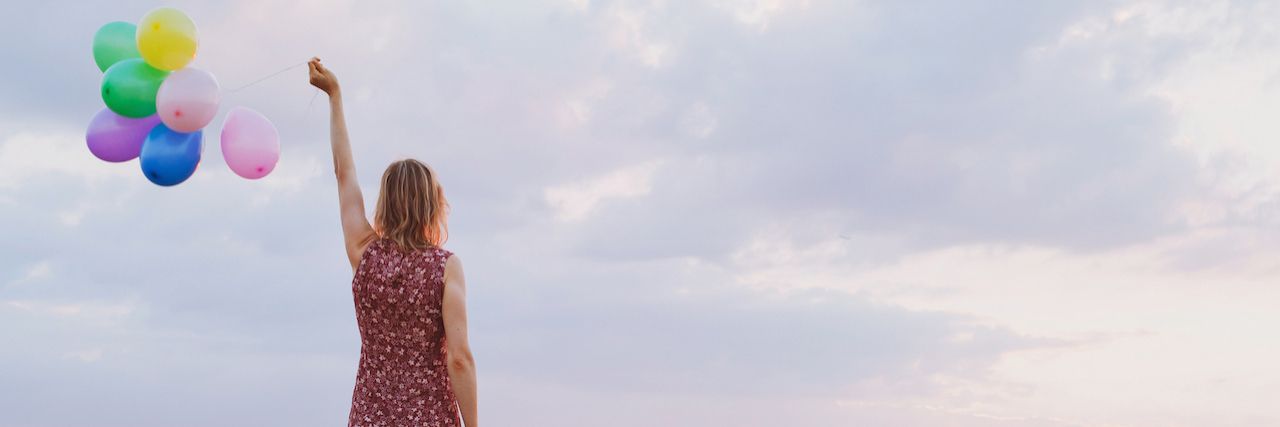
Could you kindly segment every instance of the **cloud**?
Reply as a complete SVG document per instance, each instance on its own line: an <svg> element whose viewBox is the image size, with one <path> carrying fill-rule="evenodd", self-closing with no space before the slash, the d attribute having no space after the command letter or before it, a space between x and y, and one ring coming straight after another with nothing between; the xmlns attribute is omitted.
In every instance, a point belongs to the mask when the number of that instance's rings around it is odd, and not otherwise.
<svg viewBox="0 0 1280 427"><path fill-rule="evenodd" d="M65 176L76 176L88 182L100 181L109 178L132 177L141 177L140 172L127 165L116 165L98 160L87 151L83 135L67 133L40 134L25 132L8 136L0 146L0 188L15 189L24 181L37 177L42 174L55 174Z"/></svg>
<svg viewBox="0 0 1280 427"><path fill-rule="evenodd" d="M942 374L982 377L986 367L1008 351L1066 344L1022 337L1003 329L972 325L968 319L939 313L911 312L891 307L879 306L839 293L808 293L779 298L745 298L734 293L713 293L624 304L601 302L565 304L529 315L502 316L501 322L519 326L505 329L484 341L493 353L486 361L498 373L534 380L592 388L719 395L832 396L846 393L855 384L877 382L923 394L933 392L932 378ZM527 365L539 366L534 370L518 369Z"/></svg>
<svg viewBox="0 0 1280 427"><path fill-rule="evenodd" d="M837 290L861 296L874 303L920 311L971 315L979 325L1006 325L1019 335L1061 340L1075 344L1004 353L982 381L963 378L938 386L944 391L933 397L881 398L878 403L946 409L980 408L984 414L1016 418L1037 416L1092 425L1110 423L1139 425L1169 419L1196 420L1197 410L1163 411L1157 416L1139 408L1186 402L1179 407L1190 408L1209 397L1185 392L1228 378L1231 385L1214 386L1215 407L1232 407L1222 415L1244 426L1271 417L1269 401L1254 397L1273 394L1279 383L1271 379L1273 344L1256 339L1266 328L1255 319L1270 317L1277 298L1275 261L1280 255L1273 230L1243 229L1210 229L1099 253L1082 254L1058 248L992 245L961 246L917 253L886 262L873 262L859 256L861 235L808 242L775 232L763 233L733 256L734 282L743 288L799 294L816 289ZM1088 415L1075 410L1081 403L1093 408ZM1230 373L1224 373L1223 361L1230 360ZM1032 389L1018 391L1019 383Z"/></svg>
<svg viewBox="0 0 1280 427"><path fill-rule="evenodd" d="M762 31L768 28L769 17L778 13L791 10L803 10L809 7L810 0L726 0L712 3L730 12L743 24L759 27Z"/></svg>
<svg viewBox="0 0 1280 427"><path fill-rule="evenodd" d="M653 173L661 166L662 160L654 160L608 173L604 175L585 179L579 182L544 189L545 200L557 210L557 219L564 221L575 221L583 219L589 214L605 199L622 199L640 196L649 193Z"/></svg>
<svg viewBox="0 0 1280 427"><path fill-rule="evenodd" d="M621 0L475 3L353 2L192 2L181 5L202 28L201 65L235 88L317 54L342 78L356 159L368 203L387 160L407 156L424 159L440 173L453 209L449 247L467 260L472 321L487 419L508 424L660 424L967 425L1264 424L1275 417L1259 396L1275 395L1270 328L1276 216L1271 88L1274 12L1257 2L627 1ZM280 130L284 153L278 171L258 182L236 178L221 161L215 119L199 171L175 189L154 187L139 176L136 163L105 164L84 150L81 128L102 105L96 96L100 76L85 48L101 22L138 19L151 3L5 3L0 26L11 64L0 71L0 317L0 384L0 423L35 425L241 424L308 425L342 422L359 347L341 247L323 104L299 67L222 99L263 112Z"/></svg>
<svg viewBox="0 0 1280 427"><path fill-rule="evenodd" d="M87 350L67 353L63 358L76 358L86 362L93 362L101 358L102 352L101 347Z"/></svg>

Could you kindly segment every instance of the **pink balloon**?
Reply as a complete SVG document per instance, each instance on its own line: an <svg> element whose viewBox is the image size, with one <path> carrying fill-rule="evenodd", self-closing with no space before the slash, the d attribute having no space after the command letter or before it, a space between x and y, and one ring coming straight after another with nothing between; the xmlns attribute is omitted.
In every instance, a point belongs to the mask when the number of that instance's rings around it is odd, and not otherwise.
<svg viewBox="0 0 1280 427"><path fill-rule="evenodd" d="M177 132L190 133L201 129L209 124L217 113L220 102L219 85L212 74L202 69L191 67L187 67L175 71L165 78L160 86L156 96L157 113L166 126Z"/></svg>
<svg viewBox="0 0 1280 427"><path fill-rule="evenodd" d="M162 121L156 114L142 118L131 118L120 116L108 108L103 108L91 119L86 134L86 139L89 150L99 159L110 162L124 162L138 157L143 143L151 130Z"/></svg>
<svg viewBox="0 0 1280 427"><path fill-rule="evenodd" d="M234 107L227 113L221 134L221 143L223 155L229 167L239 176L249 179L260 179L273 171L279 160L280 152L280 143L277 131L268 119L255 111L244 107Z"/></svg>

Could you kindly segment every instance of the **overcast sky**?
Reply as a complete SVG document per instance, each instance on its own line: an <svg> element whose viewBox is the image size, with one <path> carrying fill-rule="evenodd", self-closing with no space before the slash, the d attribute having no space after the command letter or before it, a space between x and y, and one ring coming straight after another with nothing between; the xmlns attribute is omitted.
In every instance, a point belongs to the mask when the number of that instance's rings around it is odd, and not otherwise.
<svg viewBox="0 0 1280 427"><path fill-rule="evenodd" d="M196 63L233 89L318 55L343 84L356 161L370 213L382 167L399 158L416 157L437 169L453 209L447 248L460 256L467 270L471 335L479 371L481 419L488 425L537 426L1267 426L1280 424L1280 205L1280 9L1268 1L1111 1L635 0L79 2L5 0L0 9L0 426L337 426L345 424L360 350L328 144L327 104L299 67L222 97L221 113L206 130L203 162L190 181L164 189L145 180L136 160L115 165L95 159L85 146L84 127L102 105L90 45L97 28L113 20L135 21L162 4L185 10L201 31ZM282 159L272 175L254 182L234 176L220 154L222 116L235 105L255 109L273 121L282 138Z"/></svg>

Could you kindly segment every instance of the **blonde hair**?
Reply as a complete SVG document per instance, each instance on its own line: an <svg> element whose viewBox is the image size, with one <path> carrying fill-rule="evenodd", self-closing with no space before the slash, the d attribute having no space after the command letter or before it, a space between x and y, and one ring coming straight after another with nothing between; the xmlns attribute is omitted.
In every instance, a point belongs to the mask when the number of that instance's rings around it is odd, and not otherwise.
<svg viewBox="0 0 1280 427"><path fill-rule="evenodd" d="M412 251L441 246L448 239L447 222L449 207L435 173L429 166L415 159L406 159L391 163L383 174L374 219L374 229L380 237L391 239L401 250Z"/></svg>

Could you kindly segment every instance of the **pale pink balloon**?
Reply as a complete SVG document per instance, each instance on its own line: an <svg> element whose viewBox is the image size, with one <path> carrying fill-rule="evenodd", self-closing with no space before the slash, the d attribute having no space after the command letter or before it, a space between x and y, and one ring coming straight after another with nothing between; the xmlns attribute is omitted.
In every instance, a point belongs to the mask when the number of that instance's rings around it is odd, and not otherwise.
<svg viewBox="0 0 1280 427"><path fill-rule="evenodd" d="M234 107L227 113L221 134L221 144L223 155L229 167L239 176L249 179L260 179L273 171L279 160L280 152L280 144L278 132L269 120L255 111L244 107Z"/></svg>
<svg viewBox="0 0 1280 427"><path fill-rule="evenodd" d="M202 69L191 67L187 67L175 71L165 78L160 86L156 96L156 108L162 122L170 129L178 132L189 133L202 129L210 123L218 112L220 101L219 85L212 74Z"/></svg>

